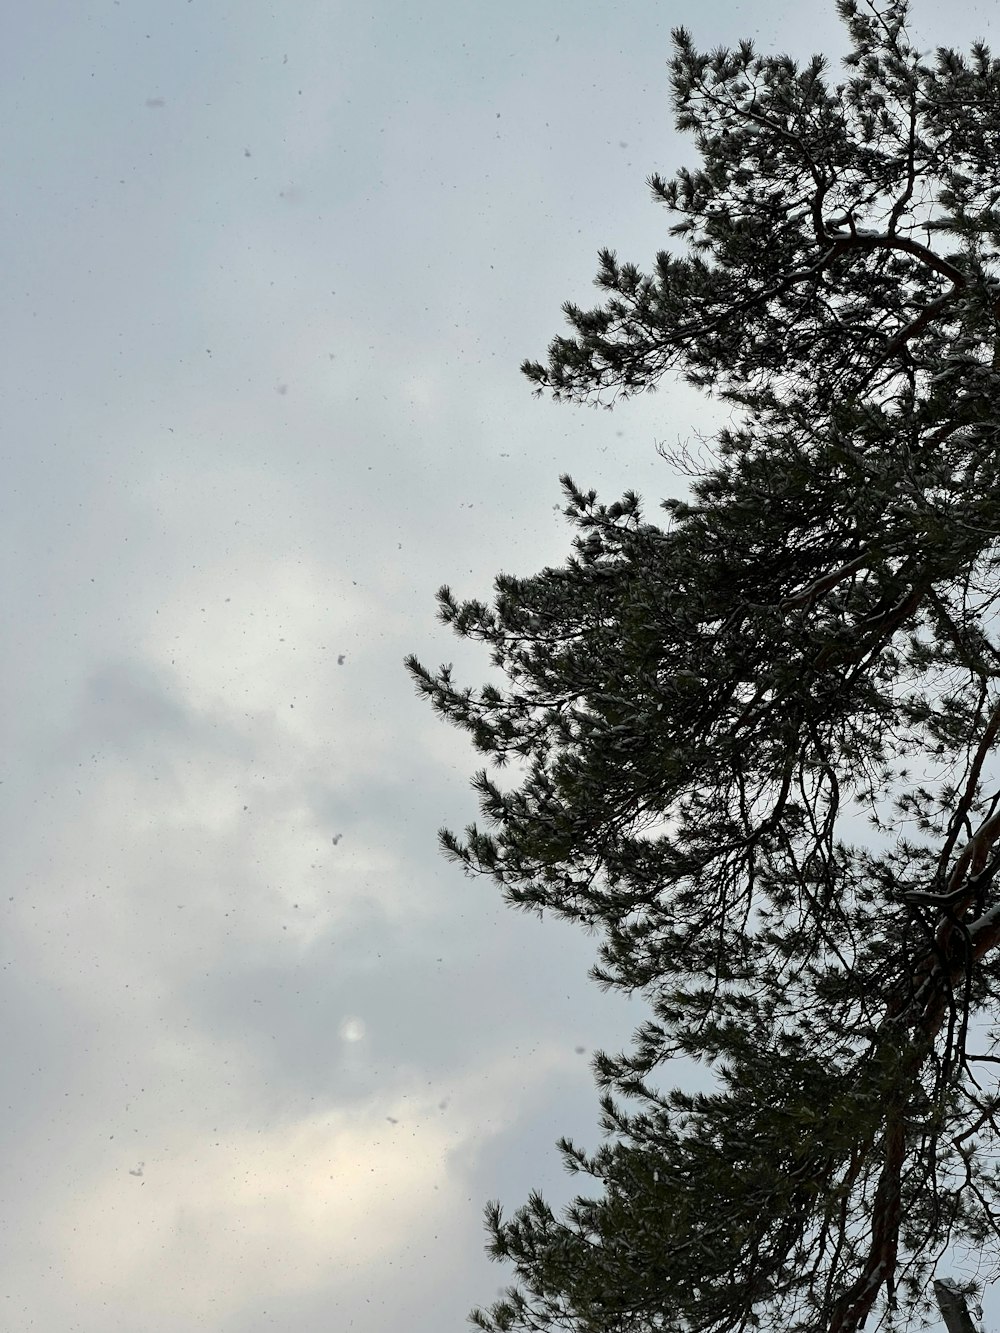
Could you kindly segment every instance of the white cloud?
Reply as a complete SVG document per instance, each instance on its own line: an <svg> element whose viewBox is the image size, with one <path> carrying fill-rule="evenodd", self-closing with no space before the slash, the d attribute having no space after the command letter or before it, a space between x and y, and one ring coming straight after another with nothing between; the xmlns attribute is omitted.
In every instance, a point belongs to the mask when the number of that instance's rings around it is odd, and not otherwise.
<svg viewBox="0 0 1000 1333"><path fill-rule="evenodd" d="M557 1068L573 1068L573 1057L553 1048L502 1060L472 1072L449 1089L394 1090L350 1111L330 1110L280 1117L263 1125L229 1123L217 1129L189 1131L165 1125L163 1145L130 1156L125 1146L80 1171L70 1195L41 1222L40 1253L58 1255L59 1285L48 1299L65 1303L64 1311L38 1309L54 1328L76 1301L86 1310L104 1309L104 1330L141 1326L145 1333L174 1333L178 1327L216 1326L243 1308L258 1308L284 1296L355 1281L367 1270L370 1285L422 1235L451 1229L465 1206L466 1190L454 1164L516 1121Z"/></svg>

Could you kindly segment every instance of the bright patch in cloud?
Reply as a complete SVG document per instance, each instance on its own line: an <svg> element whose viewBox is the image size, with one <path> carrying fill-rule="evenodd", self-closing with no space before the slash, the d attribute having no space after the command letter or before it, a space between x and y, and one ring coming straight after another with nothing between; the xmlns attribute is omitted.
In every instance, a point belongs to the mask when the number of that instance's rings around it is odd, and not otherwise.
<svg viewBox="0 0 1000 1333"><path fill-rule="evenodd" d="M555 1066L570 1064L563 1051L552 1049L502 1060L463 1078L458 1086L391 1095L350 1111L329 1110L276 1123L206 1131L184 1138L168 1130L168 1143L103 1166L46 1220L48 1249L63 1256L61 1276L75 1299L103 1302L106 1309L141 1311L144 1333L174 1333L178 1327L213 1326L244 1308L263 1306L279 1297L357 1280L369 1269L369 1281L412 1245L414 1236L448 1229L466 1206L465 1187L455 1164L515 1120Z"/></svg>
<svg viewBox="0 0 1000 1333"><path fill-rule="evenodd" d="M348 1017L341 1022L339 1031L342 1039L349 1043L356 1043L362 1041L366 1034L366 1026L362 1019L355 1017Z"/></svg>

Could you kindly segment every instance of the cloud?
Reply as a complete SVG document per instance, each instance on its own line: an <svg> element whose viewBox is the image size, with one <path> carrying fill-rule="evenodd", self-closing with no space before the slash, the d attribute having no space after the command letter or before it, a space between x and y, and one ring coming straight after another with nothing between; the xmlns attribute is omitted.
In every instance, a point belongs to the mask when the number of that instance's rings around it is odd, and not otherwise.
<svg viewBox="0 0 1000 1333"><path fill-rule="evenodd" d="M232 1123L186 1130L165 1125L162 1145L142 1147L141 1158L126 1146L79 1170L71 1193L42 1222L41 1251L59 1256L57 1288L38 1300L39 1316L59 1327L74 1302L89 1310L104 1309L108 1328L127 1327L116 1319L140 1320L144 1333L173 1333L179 1327L213 1326L241 1311L324 1288L353 1285L365 1274L368 1288L422 1235L450 1230L466 1199L465 1165L497 1133L507 1130L538 1094L554 1069L572 1060L563 1051L548 1047L528 1057L507 1057L468 1073L449 1088L395 1089L359 1107L277 1115L264 1124Z"/></svg>

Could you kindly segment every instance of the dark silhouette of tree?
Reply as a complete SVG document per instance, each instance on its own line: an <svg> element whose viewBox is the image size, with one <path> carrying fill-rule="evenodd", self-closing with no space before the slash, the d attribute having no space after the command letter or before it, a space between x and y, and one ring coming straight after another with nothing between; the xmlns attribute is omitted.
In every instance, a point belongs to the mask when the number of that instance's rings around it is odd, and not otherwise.
<svg viewBox="0 0 1000 1333"><path fill-rule="evenodd" d="M702 166L649 184L676 221L650 273L601 253L596 309L564 306L571 332L523 370L538 389L572 401L613 403L675 372L731 405L733 424L716 435L712 462L654 524L631 492L609 505L563 478L575 549L564 565L525 579L499 575L491 605L439 593L441 618L460 636L487 644L506 684L472 689L407 660L418 687L447 719L466 730L495 770L475 776L484 825L441 834L447 853L497 881L510 904L584 922L601 933L599 983L646 996L652 1012L627 1052L595 1058L607 1140L592 1155L563 1140L565 1164L598 1183L558 1218L538 1194L510 1218L488 1206L491 1254L514 1265L517 1280L503 1300L471 1317L481 1329L723 1333L750 1328L848 1333L930 1310L937 1265L965 1250L990 1268L999 1252L994 1023L1000 986L1000 773L1000 636L993 607L1000 593L1000 64L983 45L924 57L907 36L905 0L839 1L851 46L845 83L831 87L823 62L757 55L750 43L704 55L677 29L671 79L678 126L694 136ZM663 1088L664 1062L680 1054L711 1063L716 1081L710 1094Z"/></svg>
<svg viewBox="0 0 1000 1333"><path fill-rule="evenodd" d="M945 1323L948 1333L977 1333L976 1327L968 1308L966 1293L942 1280L935 1280L933 1284L935 1295Z"/></svg>

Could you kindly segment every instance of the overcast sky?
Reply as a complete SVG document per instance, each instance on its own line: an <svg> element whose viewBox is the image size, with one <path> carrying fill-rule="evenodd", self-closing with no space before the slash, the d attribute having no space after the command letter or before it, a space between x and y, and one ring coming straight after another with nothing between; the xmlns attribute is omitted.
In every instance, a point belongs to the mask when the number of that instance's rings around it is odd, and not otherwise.
<svg viewBox="0 0 1000 1333"><path fill-rule="evenodd" d="M556 1204L572 1194L553 1143L564 1133L591 1149L599 1142L590 1054L623 1046L644 1012L586 979L596 944L578 931L511 912L489 882L470 881L437 854L436 830L476 816L468 781L480 758L416 696L401 664L407 651L480 684L487 661L435 623L436 587L486 598L497 570L526 574L566 558L572 533L558 514L560 471L611 499L633 487L655 506L679 486L655 448L712 427L713 412L676 384L608 414L535 400L517 368L561 330L560 303L589 300L599 246L644 263L665 243L666 216L649 201L645 177L692 159L672 130L666 68L671 27L683 23L706 48L751 36L766 50L842 50L832 2L640 0L596 5L570 0L358 5L329 0L38 0L6 7L1 62L3 357L3 875L0 1328L85 1333L304 1333L462 1330L471 1304L491 1301L510 1275L484 1258L481 1207L494 1196L515 1208L536 1185ZM915 2L916 29L926 46L984 35L986 6L952 0L946 26L929 0Z"/></svg>

